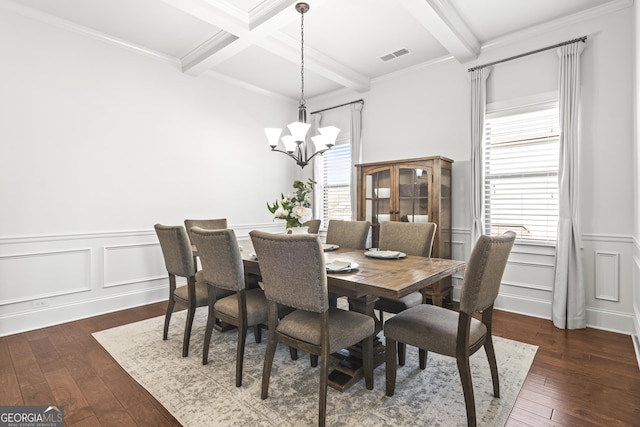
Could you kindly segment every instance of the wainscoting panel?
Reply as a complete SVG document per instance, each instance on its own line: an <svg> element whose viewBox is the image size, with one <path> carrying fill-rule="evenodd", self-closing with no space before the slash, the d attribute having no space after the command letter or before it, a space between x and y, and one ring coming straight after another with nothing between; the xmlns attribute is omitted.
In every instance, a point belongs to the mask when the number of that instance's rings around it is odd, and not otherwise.
<svg viewBox="0 0 640 427"><path fill-rule="evenodd" d="M104 286L105 288L161 279L167 277L167 272L164 263L162 252L159 243L146 243L144 244L136 244L112 246L108 246L104 248Z"/></svg>
<svg viewBox="0 0 640 427"><path fill-rule="evenodd" d="M0 237L0 336L3 336L62 323L137 306L166 300L168 293L167 274L160 246L154 229L131 231L116 231L20 237ZM238 238L247 238L250 231L256 229L272 232L284 232L284 224L270 222L263 224L230 225Z"/></svg>
<svg viewBox="0 0 640 427"><path fill-rule="evenodd" d="M90 290L91 264L91 248L78 248L74 249L9 255L0 255L0 283L2 283L2 290L0 298L0 305L8 305L28 301L34 301L35 307L39 305L35 300Z"/></svg>
<svg viewBox="0 0 640 427"><path fill-rule="evenodd" d="M640 336L640 262L640 249L637 242L628 236L597 234L584 234L582 251L586 300L587 326L595 328ZM499 309L536 317L550 319L552 311L553 286L555 278L555 246L516 242L509 259L495 307ZM453 229L453 248L454 258L466 260L471 250L470 233L467 229ZM459 300L462 280L456 280L454 284L453 296L454 300Z"/></svg>
<svg viewBox="0 0 640 427"><path fill-rule="evenodd" d="M596 251L595 254L595 299L619 302L619 277L620 253L615 253Z"/></svg>

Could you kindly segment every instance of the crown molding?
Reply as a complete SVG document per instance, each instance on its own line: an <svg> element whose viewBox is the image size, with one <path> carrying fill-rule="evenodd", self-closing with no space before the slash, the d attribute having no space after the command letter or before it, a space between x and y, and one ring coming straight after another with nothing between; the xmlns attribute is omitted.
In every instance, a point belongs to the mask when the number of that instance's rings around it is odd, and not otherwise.
<svg viewBox="0 0 640 427"><path fill-rule="evenodd" d="M553 20L521 30L512 33L483 43L481 47L481 51L490 50L527 39L535 38L555 30L619 11L633 6L635 0L615 0L598 6L564 17Z"/></svg>
<svg viewBox="0 0 640 427"><path fill-rule="evenodd" d="M27 18L39 21L45 24L78 34L137 53L180 67L182 62L177 58L128 42L106 34L74 23L34 9L16 3L10 0L0 0L0 8L20 15Z"/></svg>

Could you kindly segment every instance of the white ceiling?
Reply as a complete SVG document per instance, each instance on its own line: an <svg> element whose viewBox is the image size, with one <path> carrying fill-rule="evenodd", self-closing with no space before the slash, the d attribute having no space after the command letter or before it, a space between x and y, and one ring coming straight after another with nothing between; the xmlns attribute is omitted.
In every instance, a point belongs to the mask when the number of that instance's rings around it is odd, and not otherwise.
<svg viewBox="0 0 640 427"><path fill-rule="evenodd" d="M620 0L309 0L310 10L304 15L305 63L305 96L309 98L344 88L365 92L373 79L424 63L450 57L464 64L476 59L482 47L517 35L524 30L530 35L581 15L590 16L603 12ZM171 59L180 64L183 72L196 77L208 72L244 86L296 99L300 96L300 16L291 0L0 0L0 6L72 26L109 39ZM409 53L386 62L379 57L406 47Z"/></svg>

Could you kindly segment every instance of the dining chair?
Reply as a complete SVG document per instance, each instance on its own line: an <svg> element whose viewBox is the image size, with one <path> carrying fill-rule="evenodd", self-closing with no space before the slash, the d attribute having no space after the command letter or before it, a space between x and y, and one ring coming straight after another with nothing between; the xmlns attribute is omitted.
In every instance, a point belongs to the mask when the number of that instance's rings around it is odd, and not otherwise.
<svg viewBox="0 0 640 427"><path fill-rule="evenodd" d="M184 222L191 244L194 245L191 229L193 227L200 227L204 229L214 230L221 229L227 229L228 227L226 218L219 218L215 219L185 219Z"/></svg>
<svg viewBox="0 0 640 427"><path fill-rule="evenodd" d="M358 249L365 249L370 227L370 221L356 221L330 220L327 227L326 242L328 244L332 244L347 248Z"/></svg>
<svg viewBox="0 0 640 427"><path fill-rule="evenodd" d="M329 220L327 228L327 232L325 240L327 244L332 244L343 248L360 249L365 249L371 225L369 221L356 221L334 220ZM341 295L330 291L329 296L330 306L337 306L337 300Z"/></svg>
<svg viewBox="0 0 640 427"><path fill-rule="evenodd" d="M419 369L426 369L428 351L456 358L459 374L461 380L466 408L468 426L476 426L476 413L469 357L483 346L485 350L492 377L494 397L499 398L499 379L491 332L493 306L498 294L503 274L516 236L514 232L510 231L501 236L480 236L473 249L466 266L461 292L459 312L438 306L426 304L421 304L408 309L387 320L384 326L384 333L386 341L386 395L390 397L394 395L396 379L396 343L401 342L417 347L419 351ZM481 313L481 321L472 316L476 313Z"/></svg>
<svg viewBox="0 0 640 427"><path fill-rule="evenodd" d="M321 223L321 219L313 219L304 223L303 226L307 226L308 228L308 233L311 234L318 234Z"/></svg>
<svg viewBox="0 0 640 427"><path fill-rule="evenodd" d="M187 307L187 317L184 332L182 357L188 356L190 336L196 308L207 305L207 286L196 279L196 270L191 245L184 227L155 224L154 228L159 240L169 278L169 296L163 331L163 340L167 340L170 319L176 303ZM187 284L183 286L176 286L176 276L187 278Z"/></svg>
<svg viewBox="0 0 640 427"><path fill-rule="evenodd" d="M412 256L430 257L435 233L437 226L435 223L417 223L384 221L380 223L379 240L379 249L384 250L389 250L400 251ZM374 308L378 310L380 322L384 324L384 312L397 314L409 308L426 302L421 292L417 291L398 299L394 299L381 297L376 302ZM402 366L405 364L405 354L406 344L398 342L398 364Z"/></svg>
<svg viewBox="0 0 640 427"><path fill-rule="evenodd" d="M268 340L263 369L261 399L267 399L270 378L277 342L320 356L319 425L325 426L328 377L328 360L330 354L358 343L362 343L362 348L365 382L367 389L373 389L373 337L375 333L375 323L372 317L359 313L329 306L327 286L327 279L324 254L319 236L311 234L285 235L253 231L250 234L260 264L266 297L269 305L268 318ZM278 320L278 304L293 308L295 310Z"/></svg>
<svg viewBox="0 0 640 427"><path fill-rule="evenodd" d="M238 243L234 231L229 229L217 230L207 230L200 227L193 227L191 231L193 240L197 247L202 265L202 281L208 286L208 315L203 348L203 365L207 364L211 337L214 325L218 319L237 327L238 335L236 358L236 387L241 387L245 345L248 327L254 327L255 343L261 342L261 324L267 324L267 303L264 293L260 288L246 289L243 263ZM232 291L234 294L218 299L217 291Z"/></svg>

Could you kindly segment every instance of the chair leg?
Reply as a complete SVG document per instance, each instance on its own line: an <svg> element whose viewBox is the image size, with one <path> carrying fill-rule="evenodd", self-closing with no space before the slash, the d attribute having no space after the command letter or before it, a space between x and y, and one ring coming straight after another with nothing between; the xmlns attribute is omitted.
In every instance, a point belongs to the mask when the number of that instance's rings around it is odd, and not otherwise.
<svg viewBox="0 0 640 427"><path fill-rule="evenodd" d="M494 397L499 398L500 396L500 392L499 379L496 358L491 336L488 336L484 344L485 350L488 360L492 378L493 386L493 391Z"/></svg>
<svg viewBox="0 0 640 427"><path fill-rule="evenodd" d="M422 370L426 369L427 361L427 351L422 349L419 349L419 366Z"/></svg>
<svg viewBox="0 0 640 427"><path fill-rule="evenodd" d="M183 358L188 356L191 331L195 314L196 308L194 303L189 306L188 310L187 317L184 334L183 343Z"/></svg>
<svg viewBox="0 0 640 427"><path fill-rule="evenodd" d="M320 379L319 402L319 416L318 427L324 427L326 423L326 404L327 398L328 376L328 350L326 347L321 349L320 364L321 362L320 374Z"/></svg>
<svg viewBox="0 0 640 427"><path fill-rule="evenodd" d="M398 364L399 366L403 366L405 365L406 357L406 344L404 343L398 342L397 344L398 360Z"/></svg>
<svg viewBox="0 0 640 427"><path fill-rule="evenodd" d="M396 376L396 371L397 345L396 341L386 336L386 364L385 368L386 372L386 395L390 397L394 395L395 390Z"/></svg>
<svg viewBox="0 0 640 427"><path fill-rule="evenodd" d="M240 387L242 384L243 366L243 362L247 330L247 326L243 326L238 328L238 341L237 345L236 368L236 387Z"/></svg>
<svg viewBox="0 0 640 427"><path fill-rule="evenodd" d="M207 366L208 362L208 356L210 344L213 328L217 321L214 315L213 303L209 303L208 310L208 314L203 346L203 353L202 364Z"/></svg>
<svg viewBox="0 0 640 427"><path fill-rule="evenodd" d="M262 325L260 324L254 326L254 333L255 341L257 344L261 343L262 337Z"/></svg>
<svg viewBox="0 0 640 427"><path fill-rule="evenodd" d="M476 414L472 380L470 369L469 358L468 357L457 357L456 359L463 390L467 415L468 427L476 427Z"/></svg>
<svg viewBox="0 0 640 427"><path fill-rule="evenodd" d="M277 316L275 309L271 314L271 306L269 315L270 317L268 328L268 339L263 368L262 381L261 399L265 400L268 396L269 381L277 344L275 331L276 325L276 321L271 321L271 317L275 312Z"/></svg>
<svg viewBox="0 0 640 427"><path fill-rule="evenodd" d="M310 366L316 368L318 364L318 355L310 354Z"/></svg>
<svg viewBox="0 0 640 427"><path fill-rule="evenodd" d="M167 309L165 316L164 328L163 333L163 340L167 340L168 338L168 332L170 320L175 304L175 302L171 297L168 302Z"/></svg>
<svg viewBox="0 0 640 427"><path fill-rule="evenodd" d="M362 341L362 346L363 366L366 388L371 391L374 387L373 364L373 336L371 336Z"/></svg>
<svg viewBox="0 0 640 427"><path fill-rule="evenodd" d="M295 360L294 361L298 359L298 353L297 349L293 347L289 347L291 360Z"/></svg>

